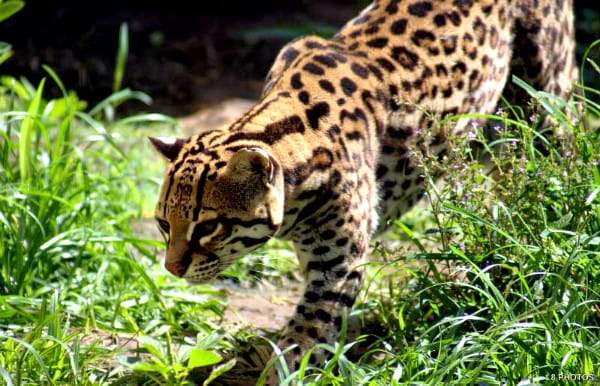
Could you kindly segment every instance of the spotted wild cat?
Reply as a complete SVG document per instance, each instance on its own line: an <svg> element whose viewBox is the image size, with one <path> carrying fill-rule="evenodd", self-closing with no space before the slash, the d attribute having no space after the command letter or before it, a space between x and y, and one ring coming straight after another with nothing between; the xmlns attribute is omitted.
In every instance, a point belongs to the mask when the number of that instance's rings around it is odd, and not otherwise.
<svg viewBox="0 0 600 386"><path fill-rule="evenodd" d="M279 343L282 348L298 345L285 356L289 367L296 368L302 355L317 342L333 342L339 334L343 313L351 307L361 287L362 267L372 237L414 205L424 191L424 180L409 149L425 144L442 160L447 132L437 130L432 118L472 112L492 113L503 92L512 100L525 101L524 95L508 81L513 73L539 89L567 98L577 74L574 52L572 0L429 0L380 0L373 3L329 40L312 35L295 40L282 48L269 73L263 96L255 106L231 124L187 138L169 139L150 138L154 146L169 161L155 216L167 243L165 267L173 274L195 284L209 280L235 261L274 237L292 241L306 281L305 292ZM468 121L461 118L452 129L457 136L465 133ZM276 383L273 372L269 382Z"/></svg>

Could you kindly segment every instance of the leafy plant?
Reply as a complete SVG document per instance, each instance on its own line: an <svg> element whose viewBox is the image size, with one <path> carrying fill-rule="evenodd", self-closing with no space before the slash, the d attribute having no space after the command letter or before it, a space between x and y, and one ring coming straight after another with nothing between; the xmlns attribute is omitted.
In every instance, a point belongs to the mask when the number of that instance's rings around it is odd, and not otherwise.
<svg viewBox="0 0 600 386"><path fill-rule="evenodd" d="M25 4L23 1L15 0L0 0L0 22L4 21L16 13L23 8ZM12 49L10 44L5 42L0 42L0 65L12 56Z"/></svg>
<svg viewBox="0 0 600 386"><path fill-rule="evenodd" d="M424 152L422 163L426 176L430 216L427 226L436 228L434 243L427 240L429 231L409 228L411 213L398 223L398 231L414 243L417 252L401 253L385 270L378 268L376 286L387 292L388 302L376 303L383 321L378 324L388 331L362 359L375 373L372 378L363 374L361 383L376 379L383 382L494 384L523 384L547 382L566 374L586 374L588 380L599 376L600 283L600 200L600 160L597 131L587 129L586 121L595 122L598 110L593 101L578 97L587 109L582 116L574 101L563 101L514 80L532 96L539 113L527 117L519 108L500 109L495 116L486 116L497 136L496 141L481 144L487 150L492 167L484 169L469 145L478 140L484 141L483 128L474 123L465 137L449 138L448 160L441 162ZM540 112L545 112L568 133L566 139L542 142L538 124L544 120ZM408 276L407 288L397 287L398 271ZM441 188L432 181L441 170L445 184ZM381 249L380 253L388 259L398 253ZM378 362L382 350L386 359ZM480 118L475 115L454 118ZM417 213L424 216L422 207Z"/></svg>

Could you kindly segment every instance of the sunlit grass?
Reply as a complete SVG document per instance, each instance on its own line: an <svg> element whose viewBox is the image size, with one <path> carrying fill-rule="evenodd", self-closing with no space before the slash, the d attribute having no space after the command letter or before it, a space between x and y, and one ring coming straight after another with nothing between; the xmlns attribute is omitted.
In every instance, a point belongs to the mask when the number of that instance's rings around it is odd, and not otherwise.
<svg viewBox="0 0 600 386"><path fill-rule="evenodd" d="M149 336L159 342L175 333L174 340L180 347L184 325L189 322L189 331L207 331L211 325L209 314L215 319L222 314L223 294L207 286L190 289L175 281L157 264L156 256L163 243L137 237L131 231L131 222L146 215L147 208L154 204L161 164L149 169L145 160L151 155L138 151L144 132L142 126L170 132L175 121L156 114L108 120L117 105L130 98L140 98L141 94L123 90L87 111L84 103L72 93L64 92L62 98L47 100L43 97L47 81L42 81L37 88L14 78L3 78L0 100L2 125L0 211L0 378L10 385L49 383L54 384L102 384L119 378L131 370L121 357L135 359L140 354L117 344L106 346L105 337L128 336L154 356ZM188 358L182 353L175 353L161 373L169 382L185 378L187 372L176 366L166 366ZM48 68L48 76L64 90L57 76ZM192 350L196 363L202 363L197 351ZM170 350L172 343L168 338L164 343Z"/></svg>

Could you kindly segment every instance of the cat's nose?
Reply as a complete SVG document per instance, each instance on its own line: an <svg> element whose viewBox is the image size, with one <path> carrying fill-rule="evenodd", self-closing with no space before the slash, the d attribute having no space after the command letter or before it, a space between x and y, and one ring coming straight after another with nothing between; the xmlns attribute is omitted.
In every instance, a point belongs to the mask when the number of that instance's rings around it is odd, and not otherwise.
<svg viewBox="0 0 600 386"><path fill-rule="evenodd" d="M177 263L165 262L164 266L169 272L178 277L182 277L185 273L188 267L188 265L180 263Z"/></svg>
<svg viewBox="0 0 600 386"><path fill-rule="evenodd" d="M192 261L192 254L190 250L188 250L177 248L173 246L167 250L166 255L164 266L169 272L178 277L184 276Z"/></svg>

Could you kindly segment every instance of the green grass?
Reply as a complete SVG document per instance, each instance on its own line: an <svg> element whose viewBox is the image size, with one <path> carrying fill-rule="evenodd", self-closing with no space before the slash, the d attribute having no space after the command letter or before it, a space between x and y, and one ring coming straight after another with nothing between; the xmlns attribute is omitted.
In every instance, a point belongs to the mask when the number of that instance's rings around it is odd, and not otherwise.
<svg viewBox="0 0 600 386"><path fill-rule="evenodd" d="M481 138L481 128L474 126L467 138L450 138L451 147L445 164L425 154L422 161L428 177L443 170L445 183L441 188L428 179L426 202L400 219L390 236L399 245L394 249L374 242L373 261L367 264L369 278L353 315L365 325L359 343L343 341L328 348L334 356L322 369L310 369L307 361L287 379L298 384L349 385L446 384L522 385L551 383L570 376L560 384L575 384L581 376L600 376L600 162L598 129L563 115L564 102L530 89L538 112L530 118L523 108L507 108L490 117L498 126L497 140L486 147L492 154L493 173L477 162L466 143ZM88 106L49 69L47 79L34 86L24 79L0 78L0 385L189 385L236 378L235 365L253 363L252 345L267 342L255 336L255 330L222 323L228 297L216 285L190 286L168 274L159 263L165 247L153 229L152 212L164 166L144 138L149 135L173 134L179 131L174 120L154 113L117 119L118 106L133 98L149 103L149 96L120 88L126 59L126 30L123 26L115 76L115 92L96 106ZM298 282L297 265L287 243L273 242L230 268L221 278L238 287L282 286ZM569 143L544 143L544 155L538 149L541 112L547 112L571 134ZM586 114L590 122L598 122L599 106L586 98ZM62 90L60 98L47 99L48 86ZM597 96L599 91L586 88L585 98Z"/></svg>
<svg viewBox="0 0 600 386"><path fill-rule="evenodd" d="M188 320L193 329L207 330L207 314L220 315L224 302L219 292L207 287L189 290L167 276L155 259L163 243L136 237L131 230L131 222L147 213L156 190L161 164L144 168L150 151L140 153L137 146L150 129L138 129L143 123L156 131L171 132L174 120L156 115L145 115L108 122L104 113L124 100L140 95L124 90L85 112L85 103L65 91L62 98L49 100L43 98L46 81L35 87L13 78L3 78L0 99L2 127L0 153L0 329L0 378L7 384L101 384L118 379L130 367L121 359L124 355L139 356L136 350L120 348L118 343L106 345L105 340L124 340L123 336L144 339L165 339L172 334L182 334L181 326ZM165 375L166 379L178 379L176 368ZM50 77L64 90L57 77L48 69Z"/></svg>

